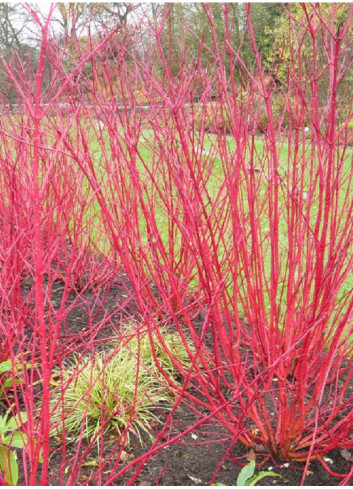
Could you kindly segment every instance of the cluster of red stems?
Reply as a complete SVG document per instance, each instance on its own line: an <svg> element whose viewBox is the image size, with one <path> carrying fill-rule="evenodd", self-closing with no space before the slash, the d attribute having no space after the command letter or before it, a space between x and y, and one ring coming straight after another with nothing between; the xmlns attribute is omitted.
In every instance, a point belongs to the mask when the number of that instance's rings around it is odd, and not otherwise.
<svg viewBox="0 0 353 489"><path fill-rule="evenodd" d="M144 17L134 24L134 37L121 35L118 29L86 37L82 46L77 38L70 72L66 61L72 56L72 39L60 47L51 33L51 11L45 20L29 8L41 34L40 54L33 72L16 58L4 61L6 74L18 100L15 112L3 101L0 125L0 263L1 357L28 364L23 370L24 381L14 390L13 413L26 410L28 443L22 453L23 483L47 485L54 476L67 485L82 483L79 471L95 445L78 438L79 449L70 454L65 436L62 440L61 463L55 476L49 474L51 420L50 395L52 370L78 349L95 350L99 330L110 329L113 339L123 331L113 318L131 299L131 289L121 309L100 315L104 302L98 291L108 291L123 272L128 278L139 309L141 326L158 337L159 327L171 324L186 346L192 366L187 372L174 353L165 349L184 380L180 387L156 361L166 382L177 392L174 405L145 453L124 465L118 465L126 437L118 437L115 445L100 451L99 461L85 484L112 484L128 474L132 485L146 462L161 448L182 441L187 434L215 419L223 428L223 443L228 443L227 458L236 442L279 460L304 461L303 482L309 461L316 458L345 484L350 474L334 474L322 457L333 448L353 448L352 342L353 310L351 273L353 257L352 153L348 145L351 115L347 94L340 88L353 61L348 34L353 10L337 32L335 25L335 4L324 18L316 5L303 5L305 22L298 22L288 13L292 37L289 62L279 48L273 67L264 69L251 23L251 7L247 7L247 34L253 53L253 67L246 66L230 41L230 21L227 5L223 7L224 37L220 45L210 7L204 6L215 45L211 53L199 38L199 50L194 60L181 45L180 72L172 73L171 49L166 49L161 39L168 23L168 9L157 26ZM65 334L68 316L78 304L87 309L87 325L80 334ZM195 413L195 425L172 431L176 408L182 404ZM59 279L63 288L60 304L51 304L52 286ZM273 94L282 98L283 116L273 115ZM140 30L150 34L146 52L141 53ZM206 125L210 115L219 122L209 135ZM279 84L277 78L281 65L286 66L286 79ZM310 62L304 62L304 41L310 45ZM243 81L239 84L234 72L241 65ZM201 55L207 50L208 66L202 66ZM88 302L87 291L97 295L97 300ZM50 83L42 78L50 66ZM203 150L208 138L212 139L210 150ZM113 467L107 476L107 464L114 461ZM324 76L327 84L325 91L320 88ZM25 282L33 285L24 293Z"/></svg>

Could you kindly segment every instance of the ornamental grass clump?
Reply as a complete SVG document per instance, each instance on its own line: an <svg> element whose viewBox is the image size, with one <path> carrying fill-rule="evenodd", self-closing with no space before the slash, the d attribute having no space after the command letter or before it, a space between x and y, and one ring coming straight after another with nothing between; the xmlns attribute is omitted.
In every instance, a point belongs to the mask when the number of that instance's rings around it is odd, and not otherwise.
<svg viewBox="0 0 353 489"><path fill-rule="evenodd" d="M152 348L154 348L157 361L169 375L175 376L175 369L170 359L163 350L162 343L151 340L147 332L137 333L128 328L128 332L117 345L110 344L108 349L94 355L74 356L68 366L57 372L57 378L60 377L60 384L52 391L51 402L53 428L51 433L65 433L72 437L76 436L91 439L111 429L115 430L120 435L125 431L128 440L130 429L142 442L141 433L145 432L152 438L151 422L158 419L157 409L167 411L174 402L171 389L167 389L153 356ZM184 347L180 340L164 330L162 333L165 343L172 352L184 361L185 367L190 362L184 352Z"/></svg>

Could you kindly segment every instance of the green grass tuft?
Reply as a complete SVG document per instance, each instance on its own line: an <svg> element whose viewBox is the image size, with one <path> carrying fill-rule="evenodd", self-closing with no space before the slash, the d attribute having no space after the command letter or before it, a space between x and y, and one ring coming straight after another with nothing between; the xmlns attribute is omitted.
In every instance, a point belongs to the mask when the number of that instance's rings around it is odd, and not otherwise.
<svg viewBox="0 0 353 489"><path fill-rule="evenodd" d="M51 393L51 404L53 429L52 433L65 433L73 437L79 437L81 432L84 438L91 439L97 434L114 428L119 435L125 430L133 432L142 441L140 432L145 431L152 439L151 421L158 418L156 408L167 411L173 403L173 396L153 358L151 341L147 332L138 333L130 327L119 344L110 344L107 350L91 356L74 356L67 367L55 372L55 376L61 378L61 382ZM186 368L191 364L184 346L178 337L162 330L163 339L172 355ZM177 371L161 343L155 337L153 343L158 362L166 374L173 377L176 384Z"/></svg>

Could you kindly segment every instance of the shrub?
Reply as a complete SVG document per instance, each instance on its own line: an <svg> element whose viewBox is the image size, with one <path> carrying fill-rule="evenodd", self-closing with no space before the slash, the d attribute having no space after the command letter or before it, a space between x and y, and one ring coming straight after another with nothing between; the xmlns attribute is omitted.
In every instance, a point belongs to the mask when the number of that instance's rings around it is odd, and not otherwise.
<svg viewBox="0 0 353 489"><path fill-rule="evenodd" d="M171 318L181 332L186 324L197 347L209 333L213 350L212 366L194 376L193 380L208 402L207 407L221 419L225 426L247 446L267 450L274 458L309 461L337 447L351 447L352 401L348 386L352 375L351 347L348 340L353 331L353 313L351 273L353 258L350 252L353 239L353 208L351 204L352 167L347 160L347 138L343 138L342 148L338 151L337 122L345 100L339 89L346 72L351 67L352 55L346 51L350 18L340 25L333 7L330 18L336 25L329 30L316 5L302 5L307 24L302 24L289 14L290 23L315 46L321 43L328 49L308 60L301 43L295 45L292 58L302 60L301 71L294 64L288 66L288 79L278 94L276 78L277 60L271 73L264 69L252 27L251 6L247 5L247 21L255 63L246 72L246 95L242 101L232 72L228 76L223 65L237 66L239 53L233 51L230 33L226 33L224 49L220 50L211 8L205 5L214 41L214 79L202 79L204 94L217 84L218 102L196 106L200 111L198 133L194 132L194 112L187 106L195 77L188 66L175 77L165 71L163 80L153 75L153 65L143 67L144 93L150 85L163 99L149 132L148 156L123 150L104 166L110 178L101 198L106 228L119 254L152 331L161 313ZM139 147L141 131L136 119L129 118L122 138L133 148ZM199 306L203 314L202 333L196 333L188 304ZM205 141L210 141L214 157L205 158L196 150ZM330 86L325 100L320 95L323 81L319 75L329 71ZM168 65L156 30L157 41L154 56ZM110 211L107 202L120 207L119 219ZM230 120L226 131L219 128L227 113ZM224 6L224 24L228 26L230 11ZM159 221L165 219L168 236L162 233ZM260 145L255 137L261 128L265 132ZM120 188L118 203L109 195ZM207 134L209 120L214 126L214 135ZM231 398L224 396L224 388L231 390ZM244 424L252 428L242 432ZM153 294L152 283L158 290Z"/></svg>
<svg viewBox="0 0 353 489"><path fill-rule="evenodd" d="M10 87L16 91L20 109L1 118L0 173L2 180L0 240L1 337L10 339L2 353L6 358L30 346L31 358L41 361L23 373L26 382L18 386L23 396L14 396L17 412L21 412L20 399L25 399L28 416L27 483L48 483L52 410L57 429L62 431L64 460L66 435L94 437L112 426L119 432L149 430L159 402L168 407L169 392L179 392L173 407L182 399L194 409L199 425L213 416L229 431L228 438L279 458L308 462L335 448L351 448L353 419L351 395L353 314L352 291L353 243L352 168L348 146L351 130L348 125L347 98L342 83L352 69L353 60L350 40L353 6L348 13L338 5L300 4L300 20L287 9L291 57L282 57L280 45L272 66L262 61L253 29L250 4L246 6L246 27L241 48L234 48L229 6L221 5L223 17L214 18L210 5L204 4L214 48L207 48L199 36L198 55L190 58L186 37L180 36L180 72L171 71L173 52L165 46L165 30L171 23L168 6L156 22L131 23L147 42L120 45L119 30L91 29L87 17L87 38L74 37L78 55L73 65L64 43L51 37L50 16L45 21L26 4L42 35L36 63L2 61ZM121 270L126 275L153 343L145 356L141 335L134 350L127 339L106 353L77 357L60 374L61 385L51 389L52 369L77 347L77 338L93 344L99 327L112 325L111 317L99 320L103 302L94 285L105 284L105 263L119 281ZM73 282L78 285L77 295L90 312L86 331L61 345L61 329L74 305L68 304ZM172 323L185 350L166 346L159 323ZM51 286L58 275L65 283L59 307L51 305ZM166 424L161 428L154 447L133 463L145 463L173 422L173 408ZM86 250L103 252L102 276L96 274L96 259L86 264ZM135 102L143 94L150 101L148 113L139 114ZM281 100L276 99L280 64L285 62L286 80L281 79ZM69 482L75 482L83 459L77 456ZM42 401L37 423L35 406L38 379ZM23 278L28 276L34 287L23 297ZM105 484L114 482L122 472L116 465ZM190 105L195 87L205 103ZM96 475L100 482L104 465L101 453ZM90 289L94 297L94 308L82 292ZM207 104L209 96L216 85L218 100ZM205 142L212 147L211 155L200 154ZM98 130L95 120L104 121L104 130ZM105 246L92 245L101 235ZM43 453L43 464L38 471L39 453ZM264 132L261 142L255 139L259 130ZM63 466L57 469L63 482ZM224 36L216 31L222 23ZM211 344L212 355L203 345Z"/></svg>

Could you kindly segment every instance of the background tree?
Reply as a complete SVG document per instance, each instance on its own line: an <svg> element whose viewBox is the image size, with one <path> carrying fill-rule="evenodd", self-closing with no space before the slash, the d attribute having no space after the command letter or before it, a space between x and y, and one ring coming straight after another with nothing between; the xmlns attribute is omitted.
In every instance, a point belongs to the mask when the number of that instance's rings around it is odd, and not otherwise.
<svg viewBox="0 0 353 489"><path fill-rule="evenodd" d="M13 104L15 100L14 90L9 82L3 62L5 60L12 63L15 69L20 63L25 70L30 70L30 63L36 58L35 46L29 37L27 28L31 22L29 12L19 4L0 3L0 16L1 20L0 25L0 93L6 104Z"/></svg>
<svg viewBox="0 0 353 489"><path fill-rule="evenodd" d="M58 3L55 18L56 23L61 27L61 35L66 39L78 38L76 36L81 36L88 25L92 29L100 27L109 28L119 25L122 26L126 24L129 12L130 12L139 5L132 5L124 2L114 3Z"/></svg>

